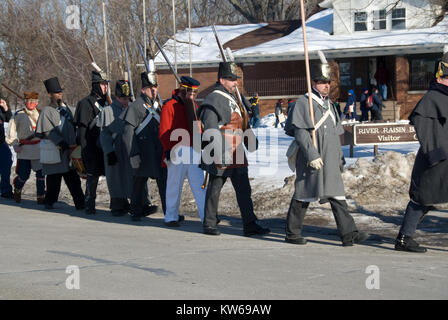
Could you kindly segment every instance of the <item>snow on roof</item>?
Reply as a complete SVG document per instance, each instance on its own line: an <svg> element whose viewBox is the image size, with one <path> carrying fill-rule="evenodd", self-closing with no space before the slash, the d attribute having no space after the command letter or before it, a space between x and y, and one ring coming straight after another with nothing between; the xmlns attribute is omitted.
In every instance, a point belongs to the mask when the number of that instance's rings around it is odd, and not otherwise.
<svg viewBox="0 0 448 320"><path fill-rule="evenodd" d="M333 9L326 9L310 17L306 23L308 50L312 52L319 50L334 50L341 51L354 49L405 46L443 45L448 43L448 16L434 27L422 29L409 29L388 31L356 32L351 34L333 35ZM247 61L247 57L257 57L279 55L303 55L303 43L302 26L287 36L254 46L234 51L235 59ZM211 26L192 29L192 42L201 44L198 46L192 45L193 63L206 63L219 62L221 59ZM223 44L228 41L250 31L260 28L267 24L247 24L232 26L216 26L217 30ZM177 50L177 62L185 64L189 62L189 54L188 43L178 43ZM188 30L177 33L176 39L188 42ZM173 46L173 41L169 40L165 46L169 51ZM155 61L164 64L163 58L158 55ZM172 52L168 52L170 58L174 56Z"/></svg>
<svg viewBox="0 0 448 320"><path fill-rule="evenodd" d="M216 43L216 40L211 26L196 28L191 28L192 56L192 62L221 62L221 57L220 52ZM226 25L217 25L215 26L221 42L223 44L241 35L262 27L267 25L267 23L262 23L258 24ZM177 46L176 44L177 60L178 63L189 63L189 47L188 43L189 37L188 29L185 29L176 33ZM173 39L169 39L163 46L166 53L172 64L174 64L174 43ZM163 56L159 53L155 59L155 63L165 63Z"/></svg>
<svg viewBox="0 0 448 320"><path fill-rule="evenodd" d="M415 45L440 44L447 43L448 18L446 18L433 28L366 32L355 32L351 34L337 35L331 35L333 27L333 9L327 9L312 16L306 23L307 38L308 48L310 52L319 50L352 49L375 47L402 46ZM263 44L235 52L235 56L260 55L268 52L270 55L290 53L303 53L303 32L301 27L289 35Z"/></svg>

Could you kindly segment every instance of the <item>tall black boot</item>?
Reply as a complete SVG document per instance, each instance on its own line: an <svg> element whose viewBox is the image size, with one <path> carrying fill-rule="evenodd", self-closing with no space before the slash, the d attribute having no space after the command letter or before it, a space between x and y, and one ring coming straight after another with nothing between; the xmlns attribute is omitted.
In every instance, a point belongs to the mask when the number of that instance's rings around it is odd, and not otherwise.
<svg viewBox="0 0 448 320"><path fill-rule="evenodd" d="M307 209L309 205L309 202L303 202L293 199L292 198L290 205L287 216L286 225L286 236L285 241L289 243L298 244L306 244L307 240L302 237L302 228L305 215Z"/></svg>
<svg viewBox="0 0 448 320"><path fill-rule="evenodd" d="M399 233L396 239L395 246L395 250L400 251L405 251L419 253L424 253L428 250L424 247L420 247L420 246L412 237Z"/></svg>
<svg viewBox="0 0 448 320"><path fill-rule="evenodd" d="M95 206L96 194L99 177L100 176L96 176L88 174L87 176L86 185L86 189L85 202L86 206L85 210L86 214L94 214L96 213Z"/></svg>

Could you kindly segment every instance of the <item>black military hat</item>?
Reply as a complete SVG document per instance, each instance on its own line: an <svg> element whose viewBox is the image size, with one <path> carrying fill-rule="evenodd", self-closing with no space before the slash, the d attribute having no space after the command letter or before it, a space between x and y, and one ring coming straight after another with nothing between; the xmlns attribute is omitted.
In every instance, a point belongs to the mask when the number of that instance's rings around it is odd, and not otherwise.
<svg viewBox="0 0 448 320"><path fill-rule="evenodd" d="M437 69L435 73L435 77L438 78L444 77L448 77L448 52L444 54L441 60L439 60L436 67Z"/></svg>
<svg viewBox="0 0 448 320"><path fill-rule="evenodd" d="M95 70L93 70L92 73L91 82L94 83L109 82L111 81L107 79L107 75L103 72L99 72Z"/></svg>
<svg viewBox="0 0 448 320"><path fill-rule="evenodd" d="M130 87L128 81L124 80L118 80L116 83L115 92L115 96L118 97L130 97L131 93L130 91Z"/></svg>
<svg viewBox="0 0 448 320"><path fill-rule="evenodd" d="M218 75L218 79L222 78L227 79L235 79L233 80L240 78L237 74L237 67L235 63L233 62L220 62L219 67Z"/></svg>
<svg viewBox="0 0 448 320"><path fill-rule="evenodd" d="M157 78L155 72L143 72L142 74L141 72L142 88L149 87L156 87L158 86L157 82Z"/></svg>
<svg viewBox="0 0 448 320"><path fill-rule="evenodd" d="M190 89L197 90L200 85L200 82L197 80L191 77L187 76L183 76L179 79L181 80L180 86L186 88Z"/></svg>
<svg viewBox="0 0 448 320"><path fill-rule="evenodd" d="M331 80L331 74L330 65L327 63L323 63L320 61L311 61L310 64L310 72L311 80L316 81L326 81L330 82Z"/></svg>
<svg viewBox="0 0 448 320"><path fill-rule="evenodd" d="M44 84L48 93L58 93L63 91L64 90L60 85L57 77L53 77L44 81Z"/></svg>

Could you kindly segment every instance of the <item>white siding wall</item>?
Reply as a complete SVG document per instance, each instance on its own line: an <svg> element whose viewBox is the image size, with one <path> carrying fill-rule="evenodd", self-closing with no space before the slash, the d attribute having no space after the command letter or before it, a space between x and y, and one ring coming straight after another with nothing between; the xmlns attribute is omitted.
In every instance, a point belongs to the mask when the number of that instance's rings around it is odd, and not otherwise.
<svg viewBox="0 0 448 320"><path fill-rule="evenodd" d="M385 9L387 11L391 9L397 0L377 0L373 1L369 0L333 0L334 16L334 34L346 34L355 32L354 29L354 12L364 11L368 13L367 24L368 31L377 31L373 29L373 11ZM423 28L430 28L434 22L434 13L441 9L439 8L441 7L430 5L428 0L402 0L395 8L406 8L406 29ZM390 10L386 18L386 30L392 30L392 14Z"/></svg>

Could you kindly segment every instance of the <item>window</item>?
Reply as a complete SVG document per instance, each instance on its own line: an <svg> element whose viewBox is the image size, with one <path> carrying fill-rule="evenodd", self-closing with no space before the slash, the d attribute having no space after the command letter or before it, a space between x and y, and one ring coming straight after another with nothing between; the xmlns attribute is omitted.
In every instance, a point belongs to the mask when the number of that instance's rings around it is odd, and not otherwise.
<svg viewBox="0 0 448 320"><path fill-rule="evenodd" d="M357 31L367 31L367 13L365 12L355 12L354 15L354 30Z"/></svg>
<svg viewBox="0 0 448 320"><path fill-rule="evenodd" d="M373 11L373 30L379 30L386 29L386 10L377 10Z"/></svg>
<svg viewBox="0 0 448 320"><path fill-rule="evenodd" d="M435 65L437 61L440 57L440 55L428 55L426 56L413 56L409 57L410 64L409 85L409 90L427 90L429 86L430 81L432 80L435 69Z"/></svg>
<svg viewBox="0 0 448 320"><path fill-rule="evenodd" d="M347 87L351 87L352 85L352 73L351 62L341 62L340 64L339 62L340 76L340 86Z"/></svg>
<svg viewBox="0 0 448 320"><path fill-rule="evenodd" d="M393 9L392 12L392 30L406 29L406 13L405 8L399 8L397 9Z"/></svg>

